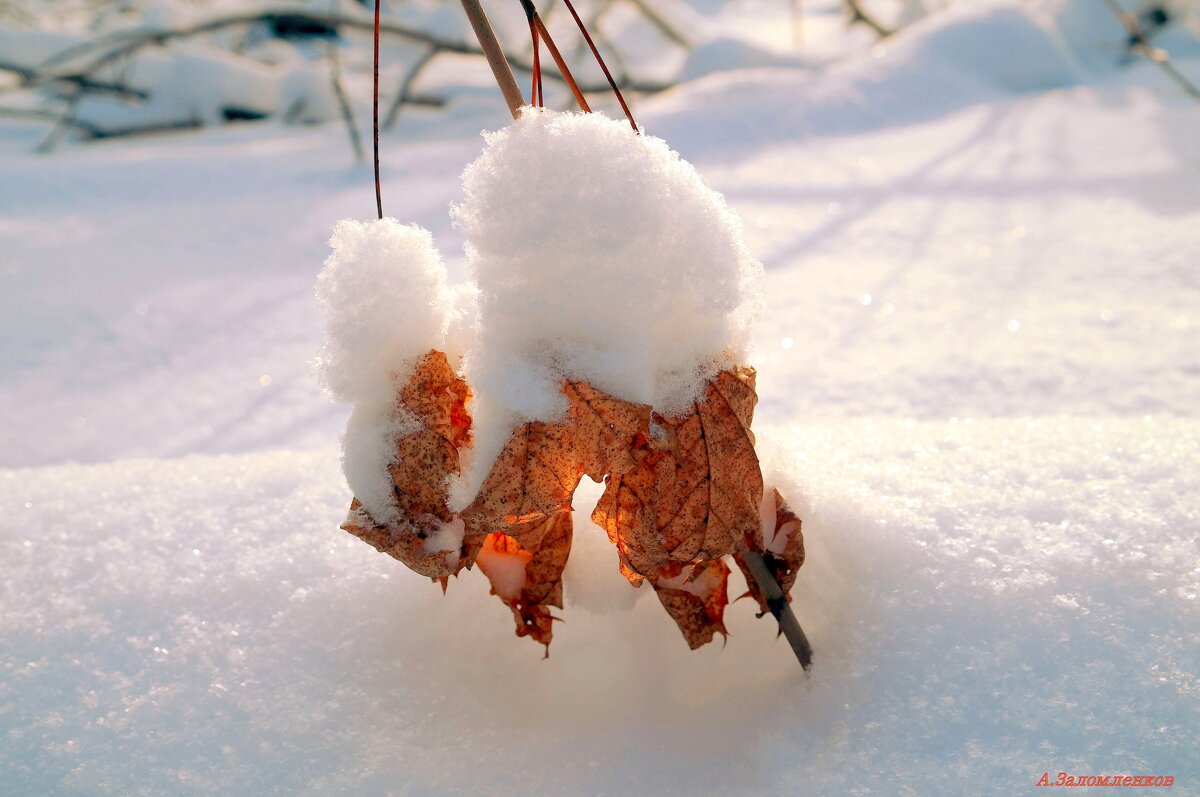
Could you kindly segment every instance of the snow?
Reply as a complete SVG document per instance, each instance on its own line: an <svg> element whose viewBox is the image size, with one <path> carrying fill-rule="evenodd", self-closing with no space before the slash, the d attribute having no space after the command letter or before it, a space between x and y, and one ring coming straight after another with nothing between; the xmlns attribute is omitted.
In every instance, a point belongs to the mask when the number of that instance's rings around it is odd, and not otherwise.
<svg viewBox="0 0 1200 797"><path fill-rule="evenodd" d="M545 663L540 648L512 636L510 614L475 571L451 582L448 593L335 529L346 500L332 451L278 452L6 471L0 482L8 526L0 544L7 576L0 588L6 794L87 793L488 794L955 794L984 792L1025 793L1043 771L1173 773L1182 784L1194 783L1200 690L1197 627L1200 552L1194 496L1200 487L1200 425L1194 420L1045 418L958 423L873 420L768 428L768 471L804 518L809 557L795 591L796 606L818 654L811 678L801 678L786 645L746 600L728 609L729 644L690 652L648 591L628 588L609 543L576 545L567 573L566 615ZM578 538L603 539L580 501ZM572 579L582 569L608 578Z"/></svg>
<svg viewBox="0 0 1200 797"><path fill-rule="evenodd" d="M480 341L471 358L471 375L481 394L498 392L509 410L524 417L549 419L566 408L558 385L564 377L584 379L618 397L671 409L691 403L698 391L696 372L715 362L746 359L752 325L761 306L762 266L747 252L739 219L691 166L657 137L636 134L626 122L598 115L528 110L512 126L487 136L484 152L463 174L465 200L452 215L465 234L469 267L480 292ZM549 382L548 390L529 389Z"/></svg>
<svg viewBox="0 0 1200 797"><path fill-rule="evenodd" d="M321 378L333 396L343 401L391 403L394 399L396 375L403 377L418 358L433 349L461 354L461 346L446 338L453 322L463 315L456 306L457 293L448 283L446 270L427 230L388 218L368 223L346 218L336 224L330 243L332 250L317 280L317 295L326 319L326 341L318 360Z"/></svg>
<svg viewBox="0 0 1200 797"><path fill-rule="evenodd" d="M394 499L394 486L389 467L397 462L396 440L422 429L421 421L402 408L394 407L391 402L357 404L349 419L342 441L342 465L346 483L373 521L383 524L390 524L399 520Z"/></svg>
<svg viewBox="0 0 1200 797"><path fill-rule="evenodd" d="M1174 775L1178 795L1200 783L1200 521L1200 318L1194 254L1200 246L1200 108L1147 61L1119 64L1120 28L1097 3L1001 4L938 14L872 54L869 46L820 71L778 66L717 73L634 104L640 124L679 152L744 221L745 245L766 264L763 314L749 343L761 394L755 425L767 473L803 520L808 557L794 589L795 607L817 654L808 678L748 600L728 608L729 642L691 652L649 592L627 587L605 535L585 521L601 487L584 482L552 654L512 635L511 614L477 571L450 582L448 594L338 529L350 497L335 450L351 410L324 397L310 365L323 331L311 291L335 219L374 217L371 169L353 165L342 130L257 126L63 148L47 158L28 154L40 136L5 121L0 135L0 599L0 793L7 795L376 794L950 795L1031 793L1042 773ZM506 125L503 103L484 92L440 116L416 113L382 141L385 212L429 230L442 252L449 291L473 277L448 205L467 202L457 176L481 151L477 130ZM1200 75L1200 47L1176 29L1160 40L1186 75ZM1007 40L1024 64L989 62Z"/></svg>
<svg viewBox="0 0 1200 797"><path fill-rule="evenodd" d="M477 397L477 448L456 494L460 504L469 503L514 424L530 420L555 420L567 410L561 381L578 378L624 400L650 404L668 414L694 402L706 377L723 365L747 362L752 324L761 308L762 267L747 251L739 219L691 166L659 138L635 133L627 122L600 115L527 109L513 125L487 135L483 154L463 172L464 201L451 214L465 235L468 265L479 294L479 339L467 358L467 377Z"/></svg>
<svg viewBox="0 0 1200 797"><path fill-rule="evenodd" d="M394 403L397 383L405 380L419 357L435 349L458 359L463 346L452 333L471 309L458 303L472 294L449 286L446 269L427 230L388 218L368 223L346 218L336 224L330 243L332 250L317 280L317 298L326 318L326 341L316 362L321 380L335 398L355 404L343 440L343 467L348 485L373 519L386 525L397 518L388 466L395 462L395 440L420 428L420 421Z"/></svg>
<svg viewBox="0 0 1200 797"><path fill-rule="evenodd" d="M526 568L533 555L527 551L502 549L496 544L496 539L489 535L480 551L476 560L481 572L488 578L492 590L501 598L508 601L514 601L519 598L526 581Z"/></svg>

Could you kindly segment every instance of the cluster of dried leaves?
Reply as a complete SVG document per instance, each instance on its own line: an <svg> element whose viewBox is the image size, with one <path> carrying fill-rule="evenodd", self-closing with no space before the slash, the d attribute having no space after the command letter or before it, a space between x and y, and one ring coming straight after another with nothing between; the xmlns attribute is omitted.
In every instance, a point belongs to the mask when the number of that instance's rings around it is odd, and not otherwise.
<svg viewBox="0 0 1200 797"><path fill-rule="evenodd" d="M396 440L393 500L400 521L386 526L374 521L356 499L343 528L446 587L448 577L478 562L496 594L513 610L517 633L548 646L552 637L552 607L562 608L562 576L572 539L571 498L583 474L607 486L591 517L617 547L621 571L635 587L647 580L693 649L727 633L723 621L730 570L722 558L733 555L763 613L770 609L745 563L749 552L761 553L786 596L805 557L800 522L776 491L773 495L774 517L762 521L763 482L750 425L756 400L754 370L745 366L724 370L706 383L703 397L681 416L662 416L647 406L618 399L580 380L562 384L569 410L561 422L528 422L515 428L472 503L456 516L447 509L448 477L459 472L461 454L471 445L470 390L440 351L425 355L397 390L397 409L420 420L421 428ZM448 528L462 535L458 550L439 549L437 542Z"/></svg>

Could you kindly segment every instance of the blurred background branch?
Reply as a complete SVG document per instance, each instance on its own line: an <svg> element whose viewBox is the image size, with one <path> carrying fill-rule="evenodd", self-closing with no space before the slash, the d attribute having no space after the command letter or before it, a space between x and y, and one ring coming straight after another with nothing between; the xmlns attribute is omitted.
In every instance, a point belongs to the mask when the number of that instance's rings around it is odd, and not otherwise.
<svg viewBox="0 0 1200 797"><path fill-rule="evenodd" d="M345 124L353 151L361 152L359 121L369 100L372 7L366 0L261 1L232 5L221 0L0 0L0 114L47 127L38 149L47 153L66 141L83 141L255 121L290 125ZM835 58L835 49L867 48L928 17L972 0L617 0L586 0L578 4L581 17L610 63L616 84L628 95L656 94L684 81L736 68L783 67L814 69ZM383 5L381 69L384 130L391 131L409 112L445 114L456 107L491 102L487 68L457 4L436 0L399 0ZM1148 57L1190 95L1200 100L1196 86L1151 39L1197 3L1189 0L1120 3L1104 0L1127 30L1126 53ZM605 80L559 0L538 7L581 88L599 108L616 110ZM492 0L491 15L508 59L518 73L530 74L532 45L519 4ZM546 69L547 102L556 108L575 105L557 69ZM772 12L786 28L770 41L761 34L780 27L760 24ZM1072 0L1038 0L1043 4Z"/></svg>

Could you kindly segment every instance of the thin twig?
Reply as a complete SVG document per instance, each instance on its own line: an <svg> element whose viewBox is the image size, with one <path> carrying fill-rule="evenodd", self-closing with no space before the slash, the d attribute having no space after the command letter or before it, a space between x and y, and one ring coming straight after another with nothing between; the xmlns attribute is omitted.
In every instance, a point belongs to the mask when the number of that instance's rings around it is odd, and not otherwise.
<svg viewBox="0 0 1200 797"><path fill-rule="evenodd" d="M858 0L843 0L850 15L850 24L862 23L873 30L882 40L893 35L895 31L886 27L880 23L872 16L863 10Z"/></svg>
<svg viewBox="0 0 1200 797"><path fill-rule="evenodd" d="M146 92L116 82L96 80L82 74L67 74L53 77L50 81L42 80L37 81L43 83L52 83L61 82L90 92L111 94L126 99L146 100L148 96ZM14 72L20 80L11 87L3 89L5 91L28 88L32 82L38 79L40 75L33 69L13 62L0 61L0 71Z"/></svg>
<svg viewBox="0 0 1200 797"><path fill-rule="evenodd" d="M1105 4L1123 26L1129 35L1129 52L1145 58L1156 65L1187 94L1195 100L1200 101L1200 89L1193 83L1172 63L1166 50L1152 46L1135 14L1125 11L1116 0L1105 0Z"/></svg>
<svg viewBox="0 0 1200 797"><path fill-rule="evenodd" d="M528 24L530 31L532 46L532 64L531 93L530 106L542 106L542 88L540 54L540 36L534 18L537 12L530 12L528 18Z"/></svg>
<svg viewBox="0 0 1200 797"><path fill-rule="evenodd" d="M608 52L617 76L618 85L624 87L630 87L629 70L624 58L620 51L605 34L600 25L602 18L612 6L608 6L597 13L588 26L595 31L595 39ZM586 47L586 41L582 44Z"/></svg>
<svg viewBox="0 0 1200 797"><path fill-rule="evenodd" d="M813 651L808 640L779 584L771 573L762 554L745 548L741 552L741 556L746 562L770 611L777 621L781 631L786 638L803 669L807 671L811 668Z"/></svg>
<svg viewBox="0 0 1200 797"><path fill-rule="evenodd" d="M76 120L77 110L85 95L85 90L79 86L68 101L62 114L37 148L37 152L43 154L51 154L68 130L77 127Z"/></svg>
<svg viewBox="0 0 1200 797"><path fill-rule="evenodd" d="M379 129L379 95L380 71L379 67L380 57L380 16L381 0L376 0L375 5L373 36L373 155L375 190L378 219L383 220L381 192L379 145L380 138Z"/></svg>
<svg viewBox="0 0 1200 797"><path fill-rule="evenodd" d="M665 17L654 5L653 0L630 0L631 4L638 9L651 25L658 29L665 37L674 43L689 50L692 46L690 39Z"/></svg>
<svg viewBox="0 0 1200 797"><path fill-rule="evenodd" d="M553 40L540 15L535 12L534 20L540 34L545 41L547 48L565 80L581 110L587 112L591 111L588 103L557 46Z"/></svg>
<svg viewBox="0 0 1200 797"><path fill-rule="evenodd" d="M424 69L439 52L435 46L424 52L417 60L405 76L397 93L390 106L383 125L385 130L391 130L398 118L402 105L410 101L410 93L415 82Z"/></svg>
<svg viewBox="0 0 1200 797"><path fill-rule="evenodd" d="M639 132L638 127L630 110L618 86L586 27L577 13L571 0L562 0L566 6L591 50L615 95L631 126L635 132Z"/></svg>

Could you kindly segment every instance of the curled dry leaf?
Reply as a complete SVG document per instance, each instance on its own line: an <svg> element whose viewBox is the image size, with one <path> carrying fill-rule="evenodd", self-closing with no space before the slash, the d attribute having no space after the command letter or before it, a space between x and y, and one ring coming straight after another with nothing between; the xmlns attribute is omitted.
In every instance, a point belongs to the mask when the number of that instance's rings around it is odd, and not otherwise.
<svg viewBox="0 0 1200 797"><path fill-rule="evenodd" d="M522 532L513 529L571 510L571 498L582 475L587 473L598 481L611 470L633 466L631 449L646 438L651 412L651 407L618 399L581 381L564 382L563 391L568 400L569 414L562 422L551 423L536 421L517 426L491 468L478 495L462 514L469 537L500 531L519 537Z"/></svg>
<svg viewBox="0 0 1200 797"><path fill-rule="evenodd" d="M769 495L764 496L763 521L767 526L764 530L763 559L768 569L779 585L787 601L791 602L790 591L805 560L805 553L801 520L793 511L777 489L773 489ZM771 611L768 603L741 552L735 552L735 560L746 577L749 594L758 604L763 615Z"/></svg>
<svg viewBox="0 0 1200 797"><path fill-rule="evenodd" d="M612 473L592 517L618 547L623 572L633 584L670 563L718 559L745 544L757 550L762 546L759 515L763 483L750 426L756 400L753 369L741 367L723 371L707 383L704 398L684 415L667 418L654 416L665 434L632 453L636 464L626 473Z"/></svg>
<svg viewBox="0 0 1200 797"><path fill-rule="evenodd" d="M528 636L548 649L553 633L551 607L562 608L562 573L568 558L572 537L572 514L566 511L531 523L516 536L495 532L487 535L476 561L491 583L492 591L513 611L517 637Z"/></svg>
<svg viewBox="0 0 1200 797"><path fill-rule="evenodd" d="M420 429L395 440L397 458L390 468L400 523L383 528L355 500L344 528L426 576L443 581L477 560L496 593L514 613L518 636L527 636L548 647L552 637L552 607L562 608L562 575L572 540L571 498L583 473L607 484L592 516L618 548L621 571L635 586L647 579L693 649L727 633L723 622L729 570L720 557L733 554L745 572L742 550L760 551L786 594L805 556L799 520L775 490L763 504L763 483L750 426L756 401L754 370L745 366L722 371L707 382L703 398L681 415L663 418L648 406L620 400L580 380L563 383L569 414L560 422L534 421L517 426L493 464L475 500L457 517L448 511L448 475L459 473L459 453L471 444L471 418L465 406L471 392L440 352L432 351L398 387L397 409L420 421ZM747 575L752 596L767 609L754 577ZM463 540L455 550L442 548L439 539ZM661 433L651 435L652 419ZM759 520L773 513L774 523Z"/></svg>
<svg viewBox="0 0 1200 797"><path fill-rule="evenodd" d="M649 578L660 601L675 622L692 650L712 641L715 634L728 635L722 618L727 602L727 585L730 569L719 558L705 562L685 565L671 563Z"/></svg>
<svg viewBox="0 0 1200 797"><path fill-rule="evenodd" d="M468 384L452 368L446 355L440 351L432 350L419 360L411 375L400 385L398 393L398 404L419 420L429 430L442 436L458 450L471 446L471 417L465 406L471 394Z"/></svg>
<svg viewBox="0 0 1200 797"><path fill-rule="evenodd" d="M416 527L405 524L398 527L386 527L379 524L364 510L358 500L353 499L347 519L340 527L366 542L379 551L399 560L415 572L436 580L443 579L457 572L459 556L457 551L444 550L426 551L425 540Z"/></svg>
<svg viewBox="0 0 1200 797"><path fill-rule="evenodd" d="M470 394L467 383L457 376L444 353L433 350L420 359L397 391L396 411L408 414L420 423L420 428L395 440L396 456L389 469L394 484L392 498L400 521L386 526L375 521L356 498L352 503L349 515L342 528L402 562L418 573L438 580L458 572L462 564L461 550L432 547L428 539L461 522L448 509L448 477L459 472L459 448L471 444L471 418L465 407Z"/></svg>

